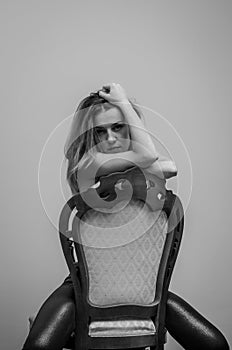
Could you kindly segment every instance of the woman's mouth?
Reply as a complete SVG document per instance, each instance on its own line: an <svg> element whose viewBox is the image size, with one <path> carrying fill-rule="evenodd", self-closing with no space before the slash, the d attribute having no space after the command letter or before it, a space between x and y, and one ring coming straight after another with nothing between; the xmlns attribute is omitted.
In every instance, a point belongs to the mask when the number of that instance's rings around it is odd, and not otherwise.
<svg viewBox="0 0 232 350"><path fill-rule="evenodd" d="M116 146L114 147L108 148L108 151L115 151L120 149L120 146Z"/></svg>

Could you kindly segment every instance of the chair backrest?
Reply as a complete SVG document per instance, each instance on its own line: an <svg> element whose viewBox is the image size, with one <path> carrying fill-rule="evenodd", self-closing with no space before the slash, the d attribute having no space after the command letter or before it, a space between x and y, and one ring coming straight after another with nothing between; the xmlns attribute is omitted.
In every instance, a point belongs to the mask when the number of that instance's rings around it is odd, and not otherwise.
<svg viewBox="0 0 232 350"><path fill-rule="evenodd" d="M114 317L153 317L156 328L158 338L163 338L165 326L165 308L169 283L178 252L183 230L183 209L179 200L171 191L167 191L165 187L165 181L151 175L144 176L140 169L134 167L122 173L117 173L101 178L101 186L97 189L90 189L87 193L74 195L65 205L60 216L60 237L63 250L73 281L78 312L82 315L83 324L90 319L108 319ZM87 325L79 325L78 331L85 329ZM72 220L72 229L70 230L70 216ZM76 214L72 217L72 213L75 208ZM126 180L130 182L122 182Z"/></svg>
<svg viewBox="0 0 232 350"><path fill-rule="evenodd" d="M86 273L84 274L87 278L84 282L87 287L86 294L87 299L94 305L103 306L109 306L117 304L134 304L149 305L155 300L156 283L158 268L162 253L167 231L167 218L164 212L159 210L153 213L142 201L134 200L116 211L116 206L112 207L115 212L111 213L94 209L90 210L83 216L81 221L77 220L74 229L78 235L79 249L81 252L79 259L86 268Z"/></svg>

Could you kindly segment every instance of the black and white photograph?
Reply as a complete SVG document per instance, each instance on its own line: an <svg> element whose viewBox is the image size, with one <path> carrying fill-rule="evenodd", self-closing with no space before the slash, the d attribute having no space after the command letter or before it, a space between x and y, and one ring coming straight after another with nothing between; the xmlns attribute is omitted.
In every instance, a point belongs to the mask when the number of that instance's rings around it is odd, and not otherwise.
<svg viewBox="0 0 232 350"><path fill-rule="evenodd" d="M2 160L1 221L2 225L0 302L1 306L0 348L6 350L87 350L91 349L170 350L229 350L232 343L232 283L230 279L232 262L230 217L231 171L232 11L232 2L228 0L146 0L108 0L42 0L2 1L0 2L1 52L1 144Z"/></svg>

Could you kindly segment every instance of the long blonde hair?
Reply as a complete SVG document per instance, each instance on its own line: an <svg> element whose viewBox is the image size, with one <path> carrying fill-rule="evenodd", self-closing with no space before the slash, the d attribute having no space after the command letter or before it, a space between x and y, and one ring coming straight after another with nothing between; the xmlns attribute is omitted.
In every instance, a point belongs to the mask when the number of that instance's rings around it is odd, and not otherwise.
<svg viewBox="0 0 232 350"><path fill-rule="evenodd" d="M97 94L99 93L91 93L90 95L82 100L78 106L73 118L69 134L66 141L64 150L65 156L68 160L67 173L67 180L73 194L78 193L79 191L77 177L77 171L81 164L85 161L85 157L87 153L91 154L96 144L96 135L94 131L93 124L93 117L99 113L106 111L114 107L114 106L104 99ZM135 103L130 100L129 101L140 118L143 118L140 110Z"/></svg>

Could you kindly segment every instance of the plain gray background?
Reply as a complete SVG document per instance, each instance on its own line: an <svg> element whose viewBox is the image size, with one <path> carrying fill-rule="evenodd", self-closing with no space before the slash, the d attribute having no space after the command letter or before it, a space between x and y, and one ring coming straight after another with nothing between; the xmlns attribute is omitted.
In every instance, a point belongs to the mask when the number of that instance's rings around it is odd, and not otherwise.
<svg viewBox="0 0 232 350"><path fill-rule="evenodd" d="M0 344L4 350L20 349L28 331L28 316L36 312L44 300L65 278L67 271L55 227L48 218L60 210L52 182L52 170L57 168L50 162L50 168L43 167L43 176L47 172L47 180L42 185L44 194L47 186L48 199L55 209L53 214L46 213L41 202L38 186L38 168L42 150L51 132L72 113L80 99L108 82L120 82L131 96L135 96L138 102L161 114L176 129L188 151L193 173L193 184L185 158L177 148L169 149L176 161L179 171L179 194L188 192L192 182L192 193L190 201L184 199L187 211L184 238L170 288L188 301L223 332L231 344L232 301L231 272L231 197L230 182L231 85L231 68L232 56L231 37L232 23L231 18L232 4L230 0L177 1L28 1L0 1L1 69L1 165L2 181L1 198L2 202L1 219L1 278L0 293L1 315ZM57 137L60 143L53 155L55 164L63 156L62 149L65 139ZM167 349L178 350L179 346L169 335ZM147 117L152 132L156 131L155 118Z"/></svg>

